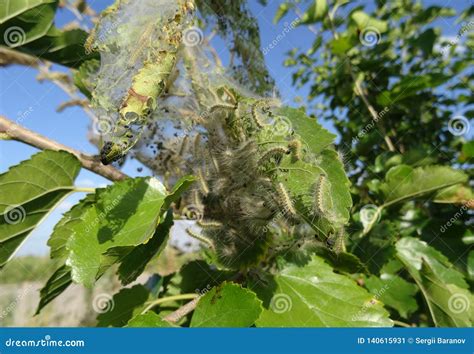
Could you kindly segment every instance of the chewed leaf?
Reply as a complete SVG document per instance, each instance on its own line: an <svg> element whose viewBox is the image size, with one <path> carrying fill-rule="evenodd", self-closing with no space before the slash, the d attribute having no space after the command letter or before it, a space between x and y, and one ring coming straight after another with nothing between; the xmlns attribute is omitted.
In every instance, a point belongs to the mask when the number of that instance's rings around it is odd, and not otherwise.
<svg viewBox="0 0 474 354"><path fill-rule="evenodd" d="M176 62L177 54L186 20L186 14L190 9L185 1L145 0L139 2L131 1L119 1L105 11L88 41L89 48L98 51L101 56L101 65L96 86L92 94L92 103L99 117L105 118L108 122L100 133L106 137L101 153L102 162L106 164L118 159L127 153L137 142L150 114L156 109L157 98L163 93Z"/></svg>
<svg viewBox="0 0 474 354"><path fill-rule="evenodd" d="M392 326L392 322L388 317L388 312L384 310L382 304L350 278L336 273L319 257L313 256L312 260L302 267L291 265L283 269L281 273L275 276L275 286L271 295L267 288L262 290L261 297L270 300L256 324L259 327L359 327L363 326L372 327L381 327Z"/></svg>

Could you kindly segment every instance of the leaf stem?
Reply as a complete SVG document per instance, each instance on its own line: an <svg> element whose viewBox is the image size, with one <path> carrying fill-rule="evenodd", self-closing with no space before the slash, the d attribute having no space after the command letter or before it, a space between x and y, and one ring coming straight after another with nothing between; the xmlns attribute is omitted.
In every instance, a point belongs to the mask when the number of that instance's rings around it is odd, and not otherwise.
<svg viewBox="0 0 474 354"><path fill-rule="evenodd" d="M95 193L96 189L96 188L79 187L75 187L73 190L73 192L78 192L91 193Z"/></svg>
<svg viewBox="0 0 474 354"><path fill-rule="evenodd" d="M154 307L163 303L181 300L188 300L197 298L200 294L190 293L188 294L183 294L166 297L155 300L148 304L148 306L143 310L141 314L145 313Z"/></svg>
<svg viewBox="0 0 474 354"><path fill-rule="evenodd" d="M411 325L401 321L396 320L392 320L394 324L399 326L401 327L410 328L414 328Z"/></svg>

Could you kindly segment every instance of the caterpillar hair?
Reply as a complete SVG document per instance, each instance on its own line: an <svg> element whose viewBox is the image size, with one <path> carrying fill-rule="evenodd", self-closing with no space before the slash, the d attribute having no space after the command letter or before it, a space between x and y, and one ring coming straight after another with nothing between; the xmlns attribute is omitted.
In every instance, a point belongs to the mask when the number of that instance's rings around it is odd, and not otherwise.
<svg viewBox="0 0 474 354"><path fill-rule="evenodd" d="M205 179L201 168L198 168L197 171L199 182L202 192L205 195L209 194L209 188Z"/></svg>
<svg viewBox="0 0 474 354"><path fill-rule="evenodd" d="M289 142L288 147L291 153L293 161L297 161L301 160L301 155L302 145L300 141L295 139Z"/></svg>
<svg viewBox="0 0 474 354"><path fill-rule="evenodd" d="M201 156L201 134L199 133L198 132L195 136L193 145L194 155L199 157L199 158L203 157Z"/></svg>
<svg viewBox="0 0 474 354"><path fill-rule="evenodd" d="M222 223L215 221L206 221L198 220L197 223L198 226L204 229L209 228L218 228L222 227Z"/></svg>
<svg viewBox="0 0 474 354"><path fill-rule="evenodd" d="M226 110L235 110L237 108L236 105L228 104L214 104L210 109L211 114L217 110L221 109Z"/></svg>
<svg viewBox="0 0 474 354"><path fill-rule="evenodd" d="M343 252L345 252L345 232L344 228L342 228L338 230L333 234L329 236L326 242L327 245L334 253L339 254Z"/></svg>
<svg viewBox="0 0 474 354"><path fill-rule="evenodd" d="M192 229L188 228L187 227L186 231L189 236L199 241L204 243L211 248L214 249L214 245L213 244L209 239L202 235L193 231Z"/></svg>
<svg viewBox="0 0 474 354"><path fill-rule="evenodd" d="M288 153L289 151L286 149L282 147L275 147L268 150L260 157L259 162L260 163L264 163L272 159L273 158L277 158L282 156L283 155Z"/></svg>
<svg viewBox="0 0 474 354"><path fill-rule="evenodd" d="M222 88L224 92L230 99L233 103L236 103L237 101L234 95L227 87L223 86Z"/></svg>
<svg viewBox="0 0 474 354"><path fill-rule="evenodd" d="M179 152L179 156L184 157L182 156L186 153L188 145L189 138L187 135L183 137L180 148Z"/></svg>
<svg viewBox="0 0 474 354"><path fill-rule="evenodd" d="M293 203L286 189L282 183L278 183L276 188L277 194L277 200L280 207L283 212L284 212L285 216L289 216L293 218L297 217L296 216L296 211L294 207Z"/></svg>
<svg viewBox="0 0 474 354"><path fill-rule="evenodd" d="M320 214L324 214L325 212L323 204L323 188L325 183L327 183L326 178L327 178L325 174L320 174L318 180L315 184L314 191L314 208L316 213Z"/></svg>
<svg viewBox="0 0 474 354"><path fill-rule="evenodd" d="M260 109L261 101L256 101L251 107L251 117L252 117L255 124L259 129L263 129L265 125L260 119L258 110Z"/></svg>

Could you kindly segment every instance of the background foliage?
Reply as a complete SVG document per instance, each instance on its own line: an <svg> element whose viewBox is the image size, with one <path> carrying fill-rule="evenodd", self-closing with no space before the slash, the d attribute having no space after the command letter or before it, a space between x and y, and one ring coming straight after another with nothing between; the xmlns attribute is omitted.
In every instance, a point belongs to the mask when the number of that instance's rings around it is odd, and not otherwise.
<svg viewBox="0 0 474 354"><path fill-rule="evenodd" d="M429 6L410 0L353 2L345 0L283 1L275 15L275 23L298 15L292 26L308 27L309 48L296 48L288 53L284 64L293 70L294 87L309 87L309 96L301 99L302 108L277 107L275 85L266 68L258 26L245 1L198 1L190 7L196 8L196 21L183 24L181 49L176 51L178 74L159 82L189 80L183 101L167 101L165 96L173 94L171 85L151 101L138 105L140 120L125 123L116 119L96 117L96 83L101 81L99 59L104 67L103 35L110 39L119 32L113 25L104 33L95 33L95 51L85 50L91 47L84 29L55 27L53 19L59 5L83 16L98 19L85 2L19 1L0 3L1 59L3 65L18 64L38 67L43 77L83 93L68 104L81 106L92 119L93 142L104 150L111 128L134 132L157 153L146 155L132 149L132 154L157 174L153 177L131 178L100 164L99 157L88 157L55 145L40 144L19 126L1 118L1 138L17 140L46 149L0 175L0 264L3 268L28 236L64 197L73 193L89 192L81 201L62 216L48 242L56 269L42 289L38 312L55 304L55 298L74 283L93 288L98 280L114 273L123 286L115 295L97 294L97 326L283 327L320 326L418 326L471 327L474 320L473 285L474 279L472 166L473 142L469 133L473 116L473 5L459 13L447 7ZM189 232L204 243L199 255L168 273L161 271L144 282L136 281L152 260L159 259L168 241L173 219L196 219L202 233ZM180 129L185 132L173 150L166 139L157 144L152 109L163 116L190 105L200 119ZM82 166L115 180L112 186L86 191L73 185ZM204 33L224 39L231 58L229 68L211 60L213 49ZM446 38L434 21L454 16L460 28L456 38ZM140 38L132 38L139 61L147 62L156 49ZM202 135L207 138L195 148L187 155L182 154L185 139ZM48 61L71 68L70 75L49 72ZM140 82L140 64L133 68L133 90L153 80ZM338 134L337 139L316 122L331 121ZM162 36L160 18L149 36ZM212 54L205 58L195 50L196 45ZM177 121L188 122L189 118L180 110ZM120 119L126 117L122 107L114 107ZM110 8L101 16L102 21L117 10ZM182 33L172 33L170 43ZM133 147L119 148L120 155ZM205 172L217 166L217 173Z"/></svg>

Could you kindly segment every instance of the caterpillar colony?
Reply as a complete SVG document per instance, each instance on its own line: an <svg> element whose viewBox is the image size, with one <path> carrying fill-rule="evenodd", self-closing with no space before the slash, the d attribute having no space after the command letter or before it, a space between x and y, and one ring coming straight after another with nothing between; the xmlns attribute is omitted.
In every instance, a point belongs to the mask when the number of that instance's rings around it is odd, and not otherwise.
<svg viewBox="0 0 474 354"><path fill-rule="evenodd" d="M102 163L110 163L126 156L138 159L170 186L184 175L193 174L199 180L181 202L181 207L196 210L199 217L196 225L188 230L190 235L202 241L211 256L222 267L240 269L258 264L271 257L284 254L296 244L326 243L336 251L344 251L344 225L347 221L351 202L344 171L331 144L332 136L300 110L282 107L277 97L260 97L234 82L219 63L195 26L195 6L190 0L121 0L106 10L88 42L89 48L101 54L101 67L94 74L93 105L98 116L105 116L111 123L110 129L99 137L102 142ZM313 128L315 134L322 134L324 145L315 147L311 137ZM282 123L291 122L281 130Z"/></svg>

